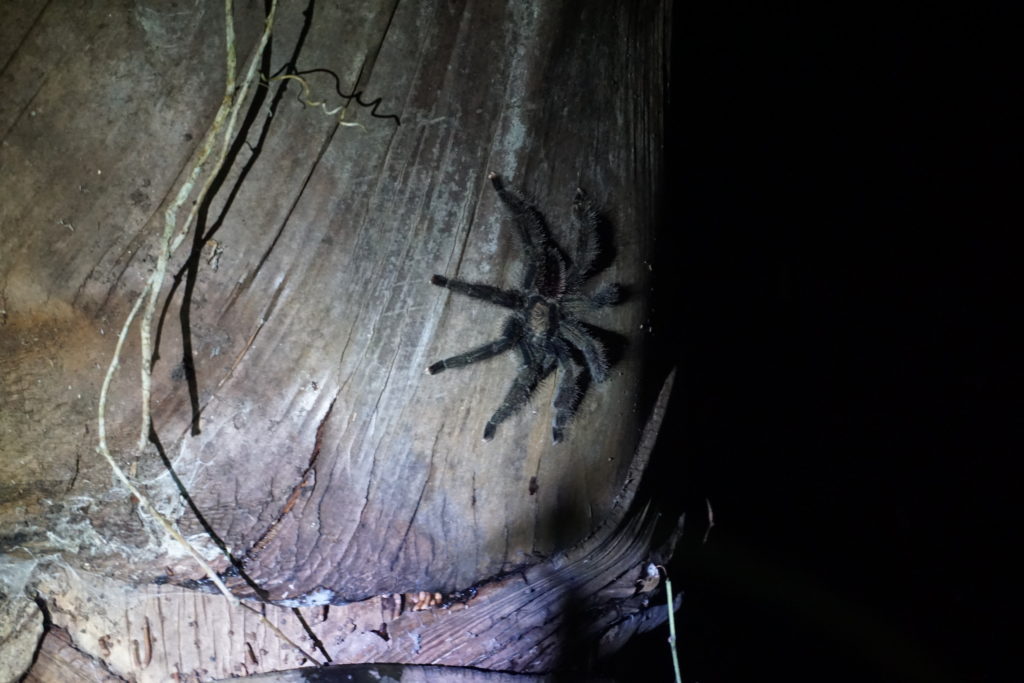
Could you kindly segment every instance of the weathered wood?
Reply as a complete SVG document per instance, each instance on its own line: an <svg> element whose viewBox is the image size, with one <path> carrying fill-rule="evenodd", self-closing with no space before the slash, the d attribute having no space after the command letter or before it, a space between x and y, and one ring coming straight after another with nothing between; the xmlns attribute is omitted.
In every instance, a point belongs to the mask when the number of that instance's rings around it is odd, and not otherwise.
<svg viewBox="0 0 1024 683"><path fill-rule="evenodd" d="M579 669L596 657L614 651L635 632L648 630L665 620L665 606L657 601L659 582L655 567L672 555L673 537L657 550L650 546L651 516L629 512L670 392L666 385L623 488L602 528L582 543L539 564L482 582L459 595L437 596L429 592L384 595L345 605L301 608L297 613L285 607L264 604L261 611L295 643L331 663L400 662L509 671L543 672L566 666ZM206 680L311 666L311 661L298 650L290 647L252 612L230 604L220 595L168 586L131 586L119 580L77 572L66 566L53 565L40 575L36 589L47 597L51 623L76 637L73 652L50 645L38 676L42 680L62 666L72 666L79 655L93 657L99 667L141 681L162 681L173 673L180 680Z"/></svg>
<svg viewBox="0 0 1024 683"><path fill-rule="evenodd" d="M64 683L114 683L126 680L111 673L99 659L91 657L76 648L70 635L65 629L58 627L51 627L47 632L38 650L36 661L26 675L21 679L21 683L49 683L57 681Z"/></svg>
<svg viewBox="0 0 1024 683"><path fill-rule="evenodd" d="M13 583L10 576L3 576L0 593L0 681L16 680L31 666L44 631L43 613L36 603L21 591L16 592L11 590ZM0 571L7 570L6 566L0 565Z"/></svg>
<svg viewBox="0 0 1024 683"><path fill-rule="evenodd" d="M535 676L446 667L385 664L368 665L346 665L326 667L312 671L307 669L246 677L243 681L270 683L304 683L309 682L330 683L334 681L348 683L554 683L558 679L553 676ZM601 683L598 679L588 683Z"/></svg>
<svg viewBox="0 0 1024 683"><path fill-rule="evenodd" d="M139 344L133 328L112 390L107 426L118 455L153 500L224 570L229 564L201 534L206 527L224 541L266 598L302 605L333 604L387 594L456 591L571 547L606 522L647 416L640 402L646 279L659 184L668 2L550 2L528 9L519 3L282 3L267 68L329 69L402 125L338 96L326 73L306 74L311 98L348 106L349 128L300 101L296 81L273 81L256 93L228 171L201 215L199 240L175 253L162 295L158 359L154 365L153 424L160 444L137 453ZM193 562L133 502L94 453L97 395L118 331L154 265L163 216L219 103L223 81L223 20L214 4L172 11L160 3L103 3L79 5L14 3L0 8L5 99L0 103L0 374L0 552L13 562L55 558L61 566L135 584L203 578ZM433 273L507 286L522 263L511 228L485 178L494 169L535 197L564 245L572 192L581 185L609 212L606 268L595 280L627 283L631 298L592 320L621 338L610 381L589 387L564 444L550 444L551 379L541 384L533 401L484 444L479 435L517 370L511 354L432 378L422 372L428 363L495 337L504 311L455 297L427 283ZM264 21L258 6L235 8L241 62L250 52ZM185 505L160 450L192 500ZM238 579L232 588L253 596L252 586Z"/></svg>

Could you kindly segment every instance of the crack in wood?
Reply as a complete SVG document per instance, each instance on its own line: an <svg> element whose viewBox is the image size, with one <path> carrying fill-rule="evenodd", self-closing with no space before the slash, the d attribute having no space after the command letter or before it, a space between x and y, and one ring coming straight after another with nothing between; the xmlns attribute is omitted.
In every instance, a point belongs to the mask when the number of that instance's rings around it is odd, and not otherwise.
<svg viewBox="0 0 1024 683"><path fill-rule="evenodd" d="M307 465L298 482L293 488L289 496L277 517L269 526L263 536L254 543L247 557L251 558L262 552L279 532L279 525L290 512L304 492L308 491L311 485L309 480L312 474L315 480L315 466L320 454L323 442L323 435L337 399L336 394L320 422L315 433L314 445Z"/></svg>

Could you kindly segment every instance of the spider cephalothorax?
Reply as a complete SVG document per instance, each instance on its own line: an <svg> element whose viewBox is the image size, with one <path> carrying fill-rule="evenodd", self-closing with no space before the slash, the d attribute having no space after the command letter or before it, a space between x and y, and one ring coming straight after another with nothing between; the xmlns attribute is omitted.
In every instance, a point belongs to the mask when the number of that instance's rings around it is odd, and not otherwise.
<svg viewBox="0 0 1024 683"><path fill-rule="evenodd" d="M505 398L484 429L484 439L492 439L497 426L527 402L538 383L559 366L560 376L553 404L552 436L555 443L561 441L564 428L579 404L578 366L573 357L582 357L586 372L598 383L608 378L608 365L603 345L593 336L582 318L585 313L617 303L620 289L612 283L589 295L582 291L584 283L591 276L598 251L597 232L598 214L584 192L578 189L573 203L572 222L576 243L572 258L567 257L553 240L539 211L517 194L504 187L498 175L491 173L489 177L500 198L512 215L526 257L520 289L506 289L433 275L431 282L457 293L484 300L512 310L498 339L475 349L434 363L427 368L430 375L483 360L514 348L518 350L522 365Z"/></svg>

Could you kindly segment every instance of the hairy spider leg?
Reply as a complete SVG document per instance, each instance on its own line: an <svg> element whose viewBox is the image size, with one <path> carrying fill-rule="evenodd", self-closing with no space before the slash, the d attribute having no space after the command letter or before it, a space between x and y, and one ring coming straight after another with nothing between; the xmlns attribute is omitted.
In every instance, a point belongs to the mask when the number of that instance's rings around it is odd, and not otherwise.
<svg viewBox="0 0 1024 683"><path fill-rule="evenodd" d="M466 352L434 363L427 368L427 372L432 375L437 374L447 369L462 367L503 353L519 342L522 335L522 324L513 316L506 321L500 338L489 343Z"/></svg>
<svg viewBox="0 0 1024 683"><path fill-rule="evenodd" d="M591 295L589 297L592 307L596 309L614 305L620 303L622 298L622 289L618 283L611 283L603 286Z"/></svg>
<svg viewBox="0 0 1024 683"><path fill-rule="evenodd" d="M561 301L562 309L568 316L578 318L590 312L620 303L622 296L622 292L619 284L609 284L602 287L591 295L566 296Z"/></svg>
<svg viewBox="0 0 1024 683"><path fill-rule="evenodd" d="M501 354L513 346L514 340L501 338L472 350L431 364L427 370L430 375L437 374L447 369L462 367Z"/></svg>
<svg viewBox="0 0 1024 683"><path fill-rule="evenodd" d="M447 288L454 292L475 298L487 301L494 304L508 308L520 308L523 304L523 297L517 292L503 289L486 284L472 283L456 279L449 279L440 275L432 275L431 284Z"/></svg>
<svg viewBox="0 0 1024 683"><path fill-rule="evenodd" d="M516 193L509 189L505 188L498 174L491 172L488 176L499 197L513 217L524 251L526 263L523 275L522 287L528 289L532 287L539 271L544 269L546 257L546 248L550 239L548 229L540 212Z"/></svg>
<svg viewBox="0 0 1024 683"><path fill-rule="evenodd" d="M579 394L578 386L574 366L569 353L565 348L559 348L557 355L558 363L561 368L557 392L553 404L555 413L552 419L552 435L553 443L558 443L562 441L565 426L573 414Z"/></svg>
<svg viewBox="0 0 1024 683"><path fill-rule="evenodd" d="M564 319L558 324L562 337L582 353L589 369L591 375L596 382L604 382L608 377L608 365L603 345L588 334L580 324L572 320Z"/></svg>
<svg viewBox="0 0 1024 683"><path fill-rule="evenodd" d="M539 210L514 191L505 187L499 175L492 172L489 177L500 199L505 205L513 217L528 256L533 255L545 247L550 238L549 231Z"/></svg>
<svg viewBox="0 0 1024 683"><path fill-rule="evenodd" d="M485 427L483 438L488 441L493 438L497 426L513 414L529 400L538 383L554 370L557 361L552 357L546 360L543 367L539 367L528 362L529 352L524 348L524 344L520 342L519 346L523 360L523 364L515 378L503 402L488 421Z"/></svg>

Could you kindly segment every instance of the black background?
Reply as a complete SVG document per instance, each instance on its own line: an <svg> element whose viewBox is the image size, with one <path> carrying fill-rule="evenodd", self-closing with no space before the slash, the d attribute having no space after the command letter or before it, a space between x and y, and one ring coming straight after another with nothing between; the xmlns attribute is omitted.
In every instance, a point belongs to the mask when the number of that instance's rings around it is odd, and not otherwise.
<svg viewBox="0 0 1024 683"><path fill-rule="evenodd" d="M1008 437L1020 427L1018 344L1009 338L1023 308L1012 273L1022 255L1004 239L1019 228L1020 158L1013 143L1021 124L1009 105L1022 80L1012 65L1020 43L1008 10L966 3L960 7L711 2L675 3L667 180L655 269L654 353L680 372L648 486L666 511L684 504L693 522L669 570L686 599L677 617L685 682L778 680L867 681L1012 680L998 670L998 654L1017 630L1007 601L1019 591L1010 554L1022 536L1007 514L1020 451ZM623 681L672 679L665 627L635 640L600 672ZM705 545L700 519L707 498L716 522Z"/></svg>

